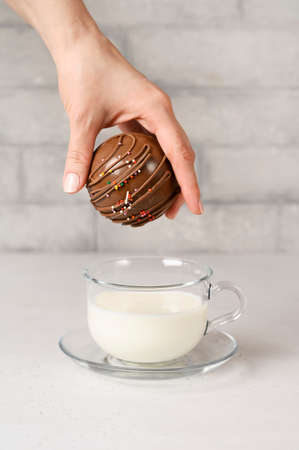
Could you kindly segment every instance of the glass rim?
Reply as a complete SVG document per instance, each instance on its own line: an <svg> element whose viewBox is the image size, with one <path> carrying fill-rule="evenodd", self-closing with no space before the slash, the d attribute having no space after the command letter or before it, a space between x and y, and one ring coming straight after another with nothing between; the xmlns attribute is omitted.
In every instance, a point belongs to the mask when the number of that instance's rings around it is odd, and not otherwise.
<svg viewBox="0 0 299 450"><path fill-rule="evenodd" d="M204 275L195 278L190 276L190 280L185 282L165 284L149 285L121 283L118 283L107 281L98 277L96 278L90 274L90 270L86 268L82 271L83 278L101 287L106 287L111 289L147 291L167 290L185 288L197 285L198 284L209 279L213 274L213 269L207 265L200 269L199 262L195 260L191 260L172 256L167 257L163 256L143 256L127 256L121 257L119 256L101 260L101 264L114 263L118 261L125 260L133 261L140 260L179 261L184 264L187 264L191 266L196 266Z"/></svg>

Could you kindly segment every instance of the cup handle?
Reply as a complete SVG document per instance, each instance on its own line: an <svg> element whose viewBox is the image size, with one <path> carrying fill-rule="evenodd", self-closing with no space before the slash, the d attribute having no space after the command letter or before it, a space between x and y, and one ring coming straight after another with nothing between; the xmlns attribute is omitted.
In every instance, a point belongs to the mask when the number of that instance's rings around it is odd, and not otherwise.
<svg viewBox="0 0 299 450"><path fill-rule="evenodd" d="M221 281L214 285L210 284L208 293L209 299L213 296L225 290L231 291L235 293L237 297L239 302L237 307L231 312L226 313L211 320L208 319L206 329L204 334L205 334L212 329L220 325L223 325L234 320L238 319L245 310L246 306L246 298L242 292L239 288L229 281Z"/></svg>

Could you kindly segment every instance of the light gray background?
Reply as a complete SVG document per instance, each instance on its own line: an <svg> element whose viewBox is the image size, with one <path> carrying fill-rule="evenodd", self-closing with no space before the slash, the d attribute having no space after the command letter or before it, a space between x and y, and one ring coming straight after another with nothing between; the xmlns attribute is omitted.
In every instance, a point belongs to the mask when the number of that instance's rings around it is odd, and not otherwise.
<svg viewBox="0 0 299 450"><path fill-rule="evenodd" d="M0 251L87 251L175 253L179 251L262 252L293 252L299 249L299 2L295 0L131 0L88 0L87 5L104 32L137 67L171 95L176 113L189 135L198 156L197 161L205 210L204 216L197 218L184 209L175 221L160 220L139 230L113 225L93 212L85 192L72 198L61 191L61 180L68 138L68 123L57 93L55 68L49 55L38 35L0 1ZM105 131L100 139L111 135L111 131Z"/></svg>

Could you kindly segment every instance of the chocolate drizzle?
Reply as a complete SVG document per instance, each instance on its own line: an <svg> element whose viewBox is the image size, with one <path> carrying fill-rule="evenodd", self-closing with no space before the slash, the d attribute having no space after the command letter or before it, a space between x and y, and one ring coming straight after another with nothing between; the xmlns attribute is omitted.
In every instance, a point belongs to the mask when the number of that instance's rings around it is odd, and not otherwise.
<svg viewBox="0 0 299 450"><path fill-rule="evenodd" d="M174 201L180 190L173 171L156 138L142 133L118 134L104 142L95 150L87 183L87 188L91 198L91 202L100 213L114 222L135 227L141 226L156 219L165 213Z"/></svg>

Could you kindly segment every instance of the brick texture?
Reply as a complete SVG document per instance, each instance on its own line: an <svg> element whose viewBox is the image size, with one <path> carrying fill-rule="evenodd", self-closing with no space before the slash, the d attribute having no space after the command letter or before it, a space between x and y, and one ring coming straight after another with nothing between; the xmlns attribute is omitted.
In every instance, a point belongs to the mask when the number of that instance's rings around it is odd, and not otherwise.
<svg viewBox="0 0 299 450"><path fill-rule="evenodd" d="M0 223L0 251L93 251L121 253L146 253L173 254L184 252L297 252L299 223L299 30L299 2L294 0L191 0L184 2L177 0L119 0L115 5L109 0L87 0L86 4L102 30L129 60L150 79L158 83L171 97L176 115L186 131L197 154L197 167L205 210L204 216L193 216L185 207L174 222L164 219L137 230L112 224L94 212L85 190L74 196L63 194L61 183L69 137L68 121L58 94L55 66L40 37L0 0ZM119 131L115 128L100 132L97 144Z"/></svg>
<svg viewBox="0 0 299 450"><path fill-rule="evenodd" d="M271 148L249 149L237 148L232 150L228 149L212 149L200 151L201 155L198 165L202 180L201 189L204 200L211 201L245 202L266 201L270 202L299 201L299 154L298 149L282 148Z"/></svg>
<svg viewBox="0 0 299 450"><path fill-rule="evenodd" d="M42 88L36 89L6 89L2 88L0 91L0 100L1 104L0 113L0 121L1 125L0 134L0 141L16 144L20 146L24 143L37 144L49 143L56 144L67 142L69 133L67 116L65 114L56 89L46 89Z"/></svg>
<svg viewBox="0 0 299 450"><path fill-rule="evenodd" d="M226 145L238 145L242 144L251 145L269 144L290 145L299 143L299 120L297 112L299 108L299 91L234 91L224 91L201 92L196 91L185 93L181 92L173 97L174 107L178 117L195 145L203 143Z"/></svg>
<svg viewBox="0 0 299 450"><path fill-rule="evenodd" d="M12 28L0 28L0 55L1 61L6 61L1 66L1 73L0 82L1 86L27 86L49 84L56 85L56 73L55 66L51 57L37 33L33 29L28 27Z"/></svg>
<svg viewBox="0 0 299 450"><path fill-rule="evenodd" d="M32 203L52 203L59 204L88 203L89 198L86 190L84 189L79 193L75 195L64 194L62 187L62 180L67 149L63 147L55 148L52 146L45 146L32 149L25 149L23 153L24 189L23 193L25 201Z"/></svg>
<svg viewBox="0 0 299 450"><path fill-rule="evenodd" d="M280 250L288 252L299 252L299 207L298 203L296 204L288 205L284 205L281 210L280 225Z"/></svg>
<svg viewBox="0 0 299 450"><path fill-rule="evenodd" d="M18 151L9 147L5 147L0 145L0 168L1 172L0 181L0 204L4 203L17 202L19 197L20 189L20 156Z"/></svg>
<svg viewBox="0 0 299 450"><path fill-rule="evenodd" d="M16 205L9 207L1 208L0 213L0 250L13 251L17 250L34 251L73 251L94 250L93 213L89 206L71 206L67 208L63 206L51 206L35 205L29 206Z"/></svg>
<svg viewBox="0 0 299 450"><path fill-rule="evenodd" d="M110 0L103 0L99 1L91 0L87 0L85 3L93 16L99 24L119 24L124 26L147 23L160 24L188 24L193 23L197 25L213 25L230 23L239 21L239 5L238 0L208 0L187 0L183 5L180 1L166 0L145 0L141 2L138 0L119 0L113 7Z"/></svg>
<svg viewBox="0 0 299 450"><path fill-rule="evenodd" d="M277 210L275 206L265 205L205 205L205 213L201 216L192 215L185 207L175 220L171 221L165 218L139 229L128 228L117 224L112 224L106 219L101 217L97 218L98 242L98 249L102 251L135 254L147 252L159 254L172 254L185 251L196 252L203 252L216 251L225 252L246 251L250 252L257 251L272 251L276 250L277 226Z"/></svg>
<svg viewBox="0 0 299 450"><path fill-rule="evenodd" d="M245 20L259 25L282 26L299 26L299 2L295 0L242 0L244 16Z"/></svg>
<svg viewBox="0 0 299 450"><path fill-rule="evenodd" d="M220 86L224 87L237 86L299 86L299 68L298 49L299 33L295 30L279 30L275 31L267 30L259 30L254 33L248 30L236 29L214 30L183 30L179 32L174 28L157 30L153 31L151 27L141 27L128 35L130 46L130 55L134 64L151 79L172 85L187 86Z"/></svg>

